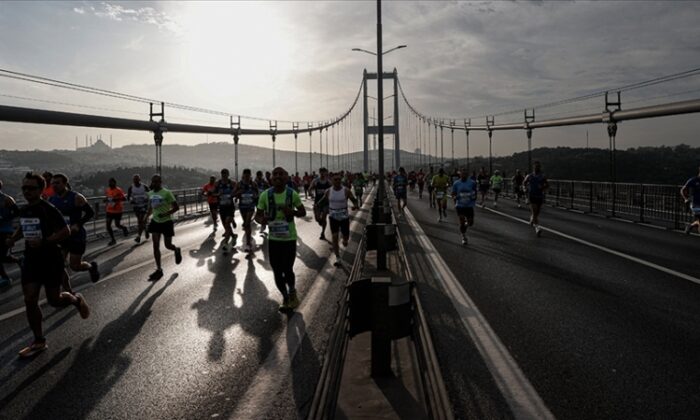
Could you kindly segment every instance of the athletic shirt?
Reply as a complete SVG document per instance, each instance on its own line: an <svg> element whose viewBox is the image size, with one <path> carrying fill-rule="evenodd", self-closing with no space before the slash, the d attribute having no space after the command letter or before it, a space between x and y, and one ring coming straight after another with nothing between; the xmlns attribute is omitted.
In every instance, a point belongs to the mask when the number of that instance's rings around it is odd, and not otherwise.
<svg viewBox="0 0 700 420"><path fill-rule="evenodd" d="M257 190L252 183L248 183L241 181L239 184L240 191L239 204L239 209L242 211L252 210L255 208L257 197Z"/></svg>
<svg viewBox="0 0 700 420"><path fill-rule="evenodd" d="M12 222L17 214L17 208L16 204L14 205L8 206L6 202L8 198L7 195L0 191L0 233L14 233L14 228Z"/></svg>
<svg viewBox="0 0 700 420"><path fill-rule="evenodd" d="M422 173L418 173L417 176L417 182L422 184L424 182L424 178L426 176Z"/></svg>
<svg viewBox="0 0 700 420"><path fill-rule="evenodd" d="M456 208L465 208L474 207L476 202L477 188L476 182L472 179L468 178L465 181L459 180L453 184L452 191L456 196Z"/></svg>
<svg viewBox="0 0 700 420"><path fill-rule="evenodd" d="M265 189L267 184L264 178L255 178L255 180L254 181L260 191L264 190Z"/></svg>
<svg viewBox="0 0 700 420"><path fill-rule="evenodd" d="M19 211L20 225L24 239L47 239L61 229L65 228L66 224L60 211L45 200L40 200L38 204L25 206ZM33 264L43 264L60 254L60 249L58 243L50 243L44 242L38 247L25 247L24 254L27 260Z"/></svg>
<svg viewBox="0 0 700 420"><path fill-rule="evenodd" d="M149 204L152 210L152 220L157 223L163 223L172 220L171 215L165 213L170 211L172 207L172 203L175 202L175 198L171 191L162 188L157 192L153 190L148 192Z"/></svg>
<svg viewBox="0 0 700 420"><path fill-rule="evenodd" d="M296 228L293 217L291 221L287 221L282 208L285 206L292 208L302 207L302 203L299 195L296 191L290 188L285 188L285 191L276 194L273 187L261 193L258 201L257 208L262 211L268 214L268 223L269 233L268 240L273 241L297 241L297 235Z"/></svg>
<svg viewBox="0 0 700 420"><path fill-rule="evenodd" d="M107 203L106 208L107 213L118 214L123 212L123 201L125 197L124 191L119 187L113 188L106 188L105 193L107 199Z"/></svg>
<svg viewBox="0 0 700 420"><path fill-rule="evenodd" d="M444 175L438 175L440 174L433 176L432 183L433 187L438 190L445 191L446 191L449 183L449 178L446 174Z"/></svg>
<svg viewBox="0 0 700 420"><path fill-rule="evenodd" d="M318 203L323 197L327 189L331 188L331 184L329 180L323 181L319 178L316 180L315 187L315 202Z"/></svg>
<svg viewBox="0 0 700 420"><path fill-rule="evenodd" d="M404 193L407 182L407 177L403 175L396 175L393 180L394 187L396 192L399 193Z"/></svg>
<svg viewBox="0 0 700 420"><path fill-rule="evenodd" d="M489 185L489 178L487 175L483 174L479 174L477 177L478 182L481 187L488 187Z"/></svg>
<svg viewBox="0 0 700 420"><path fill-rule="evenodd" d="M700 175L695 177L691 178L685 183L684 188L687 188L689 190L689 194L691 201L691 206L694 208L700 208Z"/></svg>
<svg viewBox="0 0 700 420"><path fill-rule="evenodd" d="M216 188L216 183L212 184L206 183L202 188L203 192L205 192L207 197L207 200L208 204L214 204L218 203L218 197L214 195L211 195L215 192Z"/></svg>
<svg viewBox="0 0 700 420"><path fill-rule="evenodd" d="M330 187L328 196L329 202L329 216L336 220L346 220L349 216L348 211L347 198L346 187L343 187L339 190L334 189L336 188Z"/></svg>
<svg viewBox="0 0 700 420"><path fill-rule="evenodd" d="M544 184L545 178L544 174L540 173L540 174L531 173L528 177L528 192L531 197L539 198L544 196L543 186Z"/></svg>
<svg viewBox="0 0 700 420"><path fill-rule="evenodd" d="M354 180L353 183L354 190L358 192L362 192L366 182L364 178L358 178Z"/></svg>
<svg viewBox="0 0 700 420"><path fill-rule="evenodd" d="M229 178L228 182L224 182L222 179L217 182L216 190L219 194L219 205L222 207L233 206L233 197L234 187L233 183Z"/></svg>
<svg viewBox="0 0 700 420"><path fill-rule="evenodd" d="M491 178L491 184L493 189L502 189L503 179L500 175L493 175Z"/></svg>
<svg viewBox="0 0 700 420"><path fill-rule="evenodd" d="M524 178L522 175L515 175L513 178L513 183L515 187L518 187L522 185Z"/></svg>
<svg viewBox="0 0 700 420"><path fill-rule="evenodd" d="M148 197L146 187L143 183L138 186L132 185L130 189L131 193L131 198L133 203L133 207L141 209L146 208L148 204Z"/></svg>
<svg viewBox="0 0 700 420"><path fill-rule="evenodd" d="M77 224L80 222L82 215L82 209L75 204L77 193L68 190L62 198L59 194L55 194L49 198L49 202L60 211L66 224L70 225ZM85 236L85 230L81 225L80 230L77 234L72 233L71 236L75 237L78 236Z"/></svg>

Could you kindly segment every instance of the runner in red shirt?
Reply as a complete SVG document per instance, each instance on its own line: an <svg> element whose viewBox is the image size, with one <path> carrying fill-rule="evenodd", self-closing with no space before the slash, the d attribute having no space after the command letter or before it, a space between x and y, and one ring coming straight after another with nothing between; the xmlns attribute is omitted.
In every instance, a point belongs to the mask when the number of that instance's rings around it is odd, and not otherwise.
<svg viewBox="0 0 700 420"><path fill-rule="evenodd" d="M213 229L214 233L217 229L218 225L217 218L218 220L218 210L219 204L218 197L215 193L216 187L216 177L210 175L209 182L202 187L202 195L206 196L210 211L211 216L213 221Z"/></svg>
<svg viewBox="0 0 700 420"><path fill-rule="evenodd" d="M116 241L112 227L112 221L116 227L122 229L124 236L127 236L129 232L127 227L122 225L121 222L123 211L123 204L126 200L126 196L123 190L119 187L117 187L117 182L115 178L110 178L108 182L108 187L105 191L106 215L106 229L111 239L107 246L115 245Z"/></svg>

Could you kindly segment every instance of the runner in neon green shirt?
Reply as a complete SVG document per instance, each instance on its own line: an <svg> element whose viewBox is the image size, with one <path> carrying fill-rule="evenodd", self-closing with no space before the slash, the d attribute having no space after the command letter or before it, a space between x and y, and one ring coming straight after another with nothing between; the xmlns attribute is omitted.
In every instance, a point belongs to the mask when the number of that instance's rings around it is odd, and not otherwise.
<svg viewBox="0 0 700 420"><path fill-rule="evenodd" d="M273 270L276 285L284 298L279 310L283 312L288 312L299 306L299 301L295 287L295 275L293 269L296 256L296 245L297 235L294 217L306 217L306 211L297 192L287 186L288 174L283 168L278 167L273 170L271 180L273 187L261 193L259 199L255 219L258 224L266 223L269 227L268 246L269 263Z"/></svg>
<svg viewBox="0 0 700 420"><path fill-rule="evenodd" d="M497 207L498 198L502 190L503 184L503 178L500 174L500 171L496 170L492 176L491 175L490 182L491 188L494 194L494 208Z"/></svg>
<svg viewBox="0 0 700 420"><path fill-rule="evenodd" d="M161 263L160 239L163 235L165 248L173 251L175 255L175 260L176 264L180 264L182 260L181 250L172 243L172 238L174 235L174 223L171 216L179 210L179 206L172 192L166 189L162 188L162 177L157 174L152 176L151 185L151 191L147 192L149 204L146 219L152 215L152 219L148 226L148 232L152 234L153 251L157 269L149 277L150 280L158 280L163 277L163 273Z"/></svg>

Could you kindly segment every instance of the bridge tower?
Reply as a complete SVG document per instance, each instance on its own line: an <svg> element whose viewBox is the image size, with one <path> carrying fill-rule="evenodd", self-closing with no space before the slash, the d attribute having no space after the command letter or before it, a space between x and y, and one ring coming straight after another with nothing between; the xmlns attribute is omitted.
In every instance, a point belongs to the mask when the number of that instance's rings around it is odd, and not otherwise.
<svg viewBox="0 0 700 420"><path fill-rule="evenodd" d="M378 135L378 130L375 120L372 125L369 125L369 118L367 102L368 101L367 80L375 80L378 78L377 73L368 73L366 68L363 73L363 121L364 125L363 136L363 171L369 172L369 135ZM382 79L389 79L393 80L394 94L393 93L394 102L393 125L383 125L384 134L394 135L394 152L395 170L401 166L400 153L399 118L398 83L398 74L395 68L391 73L383 72ZM376 98L377 102L386 98Z"/></svg>

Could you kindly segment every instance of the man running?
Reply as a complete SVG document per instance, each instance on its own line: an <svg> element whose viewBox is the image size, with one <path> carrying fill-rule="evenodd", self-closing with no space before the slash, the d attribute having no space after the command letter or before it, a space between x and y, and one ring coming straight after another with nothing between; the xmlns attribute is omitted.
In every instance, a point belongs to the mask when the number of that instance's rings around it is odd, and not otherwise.
<svg viewBox="0 0 700 420"><path fill-rule="evenodd" d="M212 219L213 225L213 232L216 232L218 225L218 214L219 200L215 192L216 188L216 177L210 175L209 182L202 187L202 194L206 197Z"/></svg>
<svg viewBox="0 0 700 420"><path fill-rule="evenodd" d="M354 193L359 203L362 203L362 200L364 189L367 183L365 176L360 172L358 172L357 175L353 181L353 187Z"/></svg>
<svg viewBox="0 0 700 420"><path fill-rule="evenodd" d="M165 248L174 251L176 265L180 264L182 260L181 249L172 244L172 238L174 235L174 223L171 216L179 210L179 206L172 192L162 187L162 177L158 174L154 174L151 180L151 191L148 192L149 204L147 215L152 218L148 226L148 231L152 234L153 251L157 269L149 276L149 280L160 280L163 276L161 262L160 241L163 235Z"/></svg>
<svg viewBox="0 0 700 420"><path fill-rule="evenodd" d="M484 167L482 167L478 175L477 174L477 179L479 190L481 194L481 200L480 204L483 206L485 202L486 197L490 188L490 178Z"/></svg>
<svg viewBox="0 0 700 420"><path fill-rule="evenodd" d="M437 175L433 176L432 185L434 189L435 200L439 215L438 222L442 222L443 218L447 218L447 214L446 210L447 206L447 195L450 182L450 178L445 172L443 168L440 168Z"/></svg>
<svg viewBox="0 0 700 420"><path fill-rule="evenodd" d="M544 200L545 193L549 186L546 176L541 172L541 165L539 161L534 162L534 171L525 177L523 184L527 191L531 209L530 225L534 227L536 235L539 237L542 231L539 225L539 216Z"/></svg>
<svg viewBox="0 0 700 420"><path fill-rule="evenodd" d="M680 192L687 205L688 203L693 216L694 220L686 226L685 231L686 234L690 234L693 228L697 228L700 232L700 168L697 176L691 178L685 183Z"/></svg>
<svg viewBox="0 0 700 420"><path fill-rule="evenodd" d="M234 195L236 185L234 181L229 178L229 170L225 168L221 170L221 178L216 184L215 193L218 198L219 204L219 212L224 232L222 243L222 249L224 253L228 252L230 242L231 248L235 247L237 236L233 231L232 226L235 212Z"/></svg>
<svg viewBox="0 0 700 420"><path fill-rule="evenodd" d="M70 232L69 237L59 243L62 253L63 262L68 259L70 269L74 272L81 272L88 271L92 282L98 282L100 275L97 262L93 261L89 263L82 258L86 250L87 236L84 224L94 217L94 211L82 194L67 189L69 180L66 175L58 173L52 176L52 186L55 194L47 200L60 211L65 222L69 226ZM62 279L63 290L72 294L70 278L66 269L64 267Z"/></svg>
<svg viewBox="0 0 700 420"><path fill-rule="evenodd" d="M12 282L4 267L4 263L17 263L20 261L10 254L11 249L6 246L6 241L14 232L14 228L13 221L19 213L19 209L13 197L10 196L1 191L3 185L0 180L0 292L10 286Z"/></svg>
<svg viewBox="0 0 700 420"><path fill-rule="evenodd" d="M44 200L48 200L54 193L53 189L51 185L51 181L53 176L52 172L46 171L41 175L44 179L45 183L45 187L42 193L42 197Z"/></svg>
<svg viewBox="0 0 700 420"><path fill-rule="evenodd" d="M435 203L434 188L432 182L433 179L435 175L432 165L429 169L429 172L427 176L428 192L428 196L430 204L430 208L434 208L436 207Z"/></svg>
<svg viewBox="0 0 700 420"><path fill-rule="evenodd" d="M133 183L128 189L127 194L127 201L131 203L134 214L137 220L138 231L135 240L136 243L140 243L141 239L141 235L146 229L146 216L148 205L148 194L149 188L141 182L140 174L135 174L132 179ZM146 230L146 239L148 239L148 233Z"/></svg>
<svg viewBox="0 0 700 420"><path fill-rule="evenodd" d="M306 211L297 192L286 186L288 175L284 168L278 167L273 170L272 179L273 187L261 193L258 202L255 218L256 222L269 224L270 232L268 240L269 256L269 262L274 274L275 283L283 298L279 311L286 312L292 310L300 305L295 286L295 274L293 269L296 256L296 248L297 234L294 217L300 218L305 217Z"/></svg>
<svg viewBox="0 0 700 420"><path fill-rule="evenodd" d="M347 201L350 200L353 204L352 210L355 211L359 209L358 201L350 189L342 185L342 179L339 174L335 174L332 178L332 187L326 190L321 201L323 203L328 203L329 207L329 216L333 249L336 259L334 266L341 266L341 261L339 249L339 232L343 237L343 246L347 248L350 234L350 222Z"/></svg>
<svg viewBox="0 0 700 420"><path fill-rule="evenodd" d="M418 187L419 199L422 199L422 196L425 183L425 175L421 167L416 175L416 180Z"/></svg>
<svg viewBox="0 0 700 420"><path fill-rule="evenodd" d="M113 221L116 227L121 229L124 236L128 236L128 228L122 225L121 223L123 212L123 202L127 200L123 190L117 186L117 182L115 178L110 178L108 182L108 187L105 191L106 215L106 229L111 239L107 246L115 245L116 241L112 227Z"/></svg>
<svg viewBox="0 0 700 420"><path fill-rule="evenodd" d="M64 267L59 243L70 237L70 231L60 212L40 197L46 186L44 178L36 173L27 173L22 184L22 193L28 204L19 211L20 224L16 231L6 242L6 247L11 248L17 240L24 237L25 241L24 259L22 266L22 286L27 317L34 339L30 344L19 351L19 356L25 358L46 350L47 346L46 339L43 334L42 321L43 316L39 304L40 292L43 285L48 303L54 307L61 308L71 305L75 306L83 319L89 318L90 308L81 294L60 291L61 283Z"/></svg>
<svg viewBox="0 0 700 420"><path fill-rule="evenodd" d="M250 169L244 169L242 173L242 178L238 183L234 194L239 202L239 209L243 222L244 236L245 245L244 252L250 253L254 250L252 239L252 220L259 195L259 191L252 179L252 174Z"/></svg>
<svg viewBox="0 0 700 420"><path fill-rule="evenodd" d="M455 206L457 214L459 218L460 230L463 245L467 245L468 241L466 233L468 227L473 226L474 220L474 208L476 203L477 193L477 184L473 179L468 178L466 169L462 169L460 179L452 185L452 197L455 201Z"/></svg>
<svg viewBox="0 0 700 420"><path fill-rule="evenodd" d="M413 192L415 189L416 181L417 183L416 176L416 172L414 171L410 171L408 174L408 183L410 192Z"/></svg>
<svg viewBox="0 0 700 420"><path fill-rule="evenodd" d="M492 190L494 194L494 208L496 208L498 203L498 199L503 187L503 178L500 174L500 170L496 170L490 179L490 185Z"/></svg>
<svg viewBox="0 0 700 420"><path fill-rule="evenodd" d="M309 189L312 179L311 175L308 174L308 172L305 172L303 178L303 187L305 196L305 200L309 198Z"/></svg>
<svg viewBox="0 0 700 420"><path fill-rule="evenodd" d="M256 174L256 178L255 176L254 182L260 192L267 190L270 187L268 182L267 181L263 176L263 172L261 171L257 171ZM262 236L264 231L265 232L267 225L265 224L261 224L260 232Z"/></svg>
<svg viewBox="0 0 700 420"><path fill-rule="evenodd" d="M313 181L310 188L314 193L315 202L313 207L315 219L322 228L320 239L325 241L325 232L327 223L328 205L326 202L325 204L319 203L324 196L326 190L332 186L328 178L328 170L325 168L320 168L319 171L320 176Z"/></svg>
<svg viewBox="0 0 700 420"><path fill-rule="evenodd" d="M518 169L512 179L513 191L515 195L518 208L522 208L521 201L524 195L523 189L523 185L524 177L519 169Z"/></svg>
<svg viewBox="0 0 700 420"><path fill-rule="evenodd" d="M397 201L398 207L400 211L404 210L407 204L407 190L408 178L405 170L403 167L399 167L399 173L393 177L392 184Z"/></svg>

